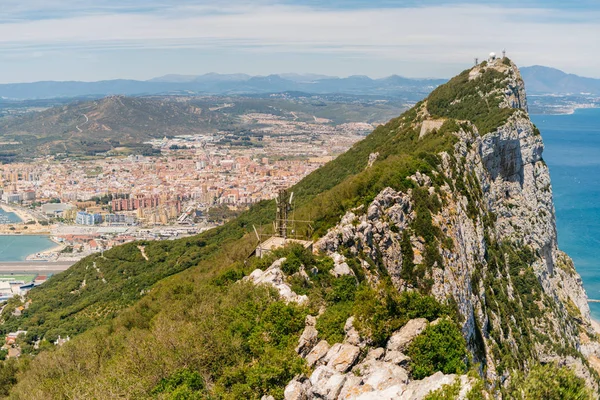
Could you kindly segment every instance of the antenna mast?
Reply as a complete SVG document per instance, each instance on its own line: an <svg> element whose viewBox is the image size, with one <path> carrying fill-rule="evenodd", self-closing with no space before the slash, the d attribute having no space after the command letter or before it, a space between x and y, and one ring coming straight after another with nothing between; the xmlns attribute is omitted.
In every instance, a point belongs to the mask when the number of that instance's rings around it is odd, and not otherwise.
<svg viewBox="0 0 600 400"><path fill-rule="evenodd" d="M286 189L281 189L276 200L277 207L276 224L276 233L281 237L285 239L287 238L287 234L288 214L291 209L290 201L288 201L288 193Z"/></svg>

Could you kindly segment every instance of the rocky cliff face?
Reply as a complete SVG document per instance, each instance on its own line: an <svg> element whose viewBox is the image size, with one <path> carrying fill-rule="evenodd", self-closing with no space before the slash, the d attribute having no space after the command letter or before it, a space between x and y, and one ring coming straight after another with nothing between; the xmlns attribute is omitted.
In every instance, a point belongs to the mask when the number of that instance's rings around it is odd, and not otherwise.
<svg viewBox="0 0 600 400"><path fill-rule="evenodd" d="M338 224L316 243L316 249L331 255L344 252L358 259L370 283L376 283L382 274L370 267L369 260L381 260L397 291L410 291L425 286L440 302L455 303L462 320L462 329L473 359L481 365L480 373L494 384L502 385L514 368L527 369L532 362L556 361L570 366L593 387L598 388L595 376L585 358L597 355L598 347L590 320L590 312L580 278L568 256L558 249L550 174L542 158L543 144L540 133L529 119L524 85L518 70L510 61L473 68L468 75L469 82L481 79L492 69L496 76L492 93L479 93L482 102L495 95L501 95L498 108L508 116L500 126L483 135L473 121L457 119L453 133L458 138L452 151L441 153L438 168L429 174L417 173L411 177L415 187L402 193L387 187L369 205L346 213ZM426 395L410 397L407 391L412 381L406 372L392 372L402 368L402 362L384 362L391 357L390 350L371 350L354 370L367 371L343 375L359 361L356 357L345 364L343 371L333 369L328 345L315 343L321 365L308 380L295 380L285 393L288 399L321 398L420 398ZM420 234L418 209L424 193L440 204L431 213L432 225L442 237L433 243ZM408 122L423 137L443 128L439 115L431 115L427 101L417 107L418 118ZM422 265L422 276L412 280L407 271ZM448 378L440 374L436 378L447 383ZM362 341L350 345L347 340L342 346L358 346ZM463 377L463 387L469 381Z"/></svg>

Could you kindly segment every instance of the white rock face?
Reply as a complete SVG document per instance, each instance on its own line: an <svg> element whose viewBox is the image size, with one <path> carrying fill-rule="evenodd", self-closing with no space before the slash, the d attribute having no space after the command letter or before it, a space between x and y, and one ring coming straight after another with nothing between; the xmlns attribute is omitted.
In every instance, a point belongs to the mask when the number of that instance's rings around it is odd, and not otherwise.
<svg viewBox="0 0 600 400"><path fill-rule="evenodd" d="M568 256L558 250L554 205L549 171L542 157L544 147L542 139L529 119L523 81L516 67L497 61L492 67L505 75L505 88L496 92L504 96L500 107L517 109L506 123L490 133L481 136L474 125L466 123L457 134L458 141L451 152L440 154L441 164L435 173L414 175L411 179L417 184L437 195L442 205L440 213L432 215L433 223L448 239L448 243L438 249L443 260L443 268L434 268L428 276L433 282L431 292L442 303L452 298L464 321L462 330L475 361L485 365L486 379L501 381L491 349L499 339L515 353L521 352L516 346L519 333L502 331L517 320L513 315L510 321L502 321L500 315L490 310L484 281L489 268L487 256L493 243L510 243L529 249L533 257L529 265L542 288L543 296L551 301L538 303L543 318L529 320L534 330L548 335L551 343L582 351L586 355L600 357L600 344L592 339L582 343L581 337L593 338L589 308L581 280ZM410 289L400 276L405 261L400 246L403 232L409 228L416 216L412 192L403 193L387 187L380 192L366 209L347 213L338 224L316 243L315 248L331 255L346 249L359 258L367 280L375 285L380 279L378 272L371 266L376 259L385 268L398 291ZM595 383L582 371L586 369L581 360L571 357L558 357L557 361L572 367L594 387ZM403 350L407 345L398 336L387 349L383 360L405 362L392 352ZM538 359L556 359L552 345L531 343ZM422 262L426 242L411 234L415 265ZM502 282L509 299L514 299L519 289L513 277ZM436 173L446 177L452 184L440 184L435 178ZM480 79L482 67L476 67L469 79ZM459 184L468 188L469 197L457 189ZM394 398L395 394L381 392L381 398ZM429 119L424 105L420 113Z"/></svg>
<svg viewBox="0 0 600 400"><path fill-rule="evenodd" d="M334 262L334 268L330 271L333 275L337 277L346 276L354 276L353 272L346 262L346 258L339 253L335 253L331 256Z"/></svg>
<svg viewBox="0 0 600 400"><path fill-rule="evenodd" d="M317 364L321 361L325 359L331 347L325 340L321 340L306 356L306 360L309 367L311 367Z"/></svg>
<svg viewBox="0 0 600 400"><path fill-rule="evenodd" d="M301 377L292 380L285 389L284 396L286 400L339 399L404 399L406 395L419 400L448 382L453 383L457 377L452 375L437 374L421 381L411 381L409 373L406 368L410 359L397 349L413 339L427 326L427 320L416 319L410 321L389 340L386 348L371 349L360 361L360 347L348 343L348 334L344 343L337 343L330 347L323 339L304 356L309 366L315 368L309 378ZM307 317L305 333L316 324L313 316ZM347 332L353 330L353 318L348 318L345 328ZM461 387L468 388L468 378L462 377ZM358 343L365 343L356 331ZM308 343L303 336L299 343Z"/></svg>
<svg viewBox="0 0 600 400"><path fill-rule="evenodd" d="M288 302L294 302L300 304L304 304L308 302L308 297L305 295L299 295L295 293L287 283L285 283L285 276L281 269L281 265L287 259L283 258L276 261L268 268L264 272L259 269L255 270L248 276L243 279L252 282L257 285L264 284L274 287L279 293L282 298Z"/></svg>
<svg viewBox="0 0 600 400"><path fill-rule="evenodd" d="M428 321L423 318L411 320L403 327L397 332L393 334L387 344L387 350L390 351L400 352L404 351L413 340L426 329L428 325Z"/></svg>
<svg viewBox="0 0 600 400"><path fill-rule="evenodd" d="M345 372L349 370L356 361L360 353L360 349L356 346L349 344L339 344L339 343L332 346L327 355L326 358L328 361L327 365L336 371L341 372Z"/></svg>

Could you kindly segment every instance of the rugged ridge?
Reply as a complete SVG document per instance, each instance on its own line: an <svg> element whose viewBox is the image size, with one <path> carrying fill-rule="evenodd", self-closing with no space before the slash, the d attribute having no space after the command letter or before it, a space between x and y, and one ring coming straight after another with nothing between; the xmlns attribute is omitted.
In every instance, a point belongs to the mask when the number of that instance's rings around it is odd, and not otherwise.
<svg viewBox="0 0 600 400"><path fill-rule="evenodd" d="M542 158L543 142L538 130L529 119L524 83L514 63L497 61L469 71L469 80L478 80L485 71L494 70L506 76L498 90L503 96L498 107L515 110L502 125L483 136L470 121L461 121L453 151L441 153L441 167L429 175L418 173L410 178L433 196L438 196L442 205L432 216L433 223L451 242L450 246L438 245L443 266L437 265L426 274L432 280L431 293L440 301L454 300L463 319L462 328L474 360L481 364L481 371L490 382L502 382L509 378L510 369L520 364L521 369L536 361L554 361L570 366L594 388L598 389L597 376L584 357L598 355L598 343L586 339L595 334L592 328L586 293L569 257L558 249L554 209L549 171ZM315 246L331 255L346 249L361 262L366 274L370 273L366 259L381 260L398 291L412 290L414 285L403 279L402 271L409 264L422 264L427 242L410 228L415 219L413 191L401 192L386 187L365 210L349 211ZM417 108L419 119L409 122L418 131L436 117L430 115L426 102ZM532 297L518 285L525 285L518 280L531 272L540 287L539 295ZM304 393L307 398L322 398L313 378L319 371L315 370ZM402 250L402 235L408 231L414 259L408 261ZM407 398L406 386L391 393L358 398ZM513 303L512 311L523 314L519 321L499 307L498 301ZM492 260L489 253L500 244L504 245L500 259ZM363 379L355 379L353 386L363 389L372 373ZM433 182L439 173L448 178L443 185L436 187ZM510 259L523 250L527 253L520 261ZM533 319L530 306L525 301L536 302ZM494 295L493 290L506 291L503 296ZM506 363L506 357L515 359L516 364ZM465 191L455 190L459 186L467 187Z"/></svg>
<svg viewBox="0 0 600 400"><path fill-rule="evenodd" d="M43 351L23 367L10 398L104 398L108 392L114 398L341 399L523 398L538 399L542 388L572 399L597 399L600 347L590 319L586 295L570 258L558 249L550 174L543 160L542 136L528 118L526 91L517 66L507 59L497 59L463 72L409 111L377 129L363 141L292 188L296 196L296 219L313 221L310 229L297 228L315 239L313 254L300 245L283 248L264 258L248 257L255 248L252 225L271 225L275 204L264 202L223 227L183 241L144 243L148 259L142 259L136 244L115 248L101 256L89 257L29 294L33 302L23 316L13 316L14 302L2 312L3 326L30 330L22 345L46 348L53 335L71 334L72 340L54 351ZM95 269L83 289L80 282L92 262L109 280L92 286ZM119 287L130 289L131 299L120 299ZM112 304L99 295L111 291ZM53 298L56 310L48 310L46 304ZM158 273L178 274L159 280ZM145 273L132 280L128 272ZM79 290L64 292L62 285Z"/></svg>

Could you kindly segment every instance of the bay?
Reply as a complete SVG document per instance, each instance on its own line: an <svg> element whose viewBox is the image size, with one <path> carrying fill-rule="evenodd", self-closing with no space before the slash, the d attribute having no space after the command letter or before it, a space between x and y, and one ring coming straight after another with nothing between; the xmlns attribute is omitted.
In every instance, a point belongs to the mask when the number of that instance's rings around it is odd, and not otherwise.
<svg viewBox="0 0 600 400"><path fill-rule="evenodd" d="M42 252L58 246L50 240L48 236L38 235L0 235L0 262L15 261L25 261L27 256L36 253Z"/></svg>
<svg viewBox="0 0 600 400"><path fill-rule="evenodd" d="M552 181L556 212L559 247L573 259L577 270L582 277L584 285L590 299L600 299L600 109L581 109L570 115L532 115L531 119L540 129L545 144L544 159L549 167ZM600 303L589 303L594 320L600 321Z"/></svg>
<svg viewBox="0 0 600 400"><path fill-rule="evenodd" d="M2 208L0 206L0 224L3 224L18 223L22 222L21 218L16 214L12 212L7 212Z"/></svg>

